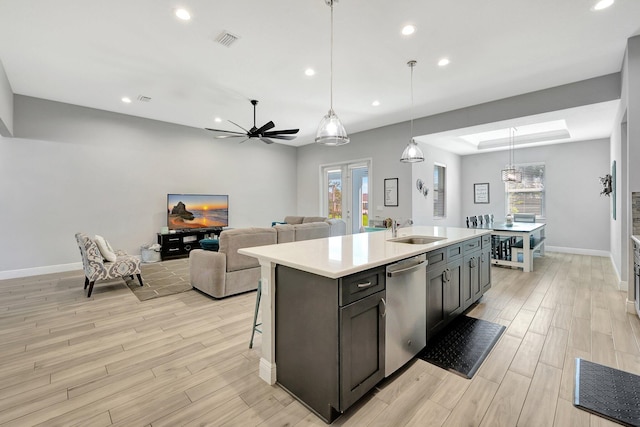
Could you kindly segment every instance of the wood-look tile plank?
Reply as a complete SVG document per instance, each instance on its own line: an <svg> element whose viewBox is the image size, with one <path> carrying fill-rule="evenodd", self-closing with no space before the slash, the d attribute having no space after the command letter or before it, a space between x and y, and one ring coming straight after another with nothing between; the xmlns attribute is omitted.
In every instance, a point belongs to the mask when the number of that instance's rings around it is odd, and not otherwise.
<svg viewBox="0 0 640 427"><path fill-rule="evenodd" d="M549 426L553 424L561 381L562 374L562 370L539 362L530 385L529 390L518 421L518 426Z"/></svg>
<svg viewBox="0 0 640 427"><path fill-rule="evenodd" d="M541 353L545 342L545 336L531 331L529 331L525 336L509 368L508 369L519 374L532 378L534 374Z"/></svg>
<svg viewBox="0 0 640 427"><path fill-rule="evenodd" d="M479 426L500 385L485 379L477 375L471 382L468 388L443 425L445 427L475 427Z"/></svg>
<svg viewBox="0 0 640 427"><path fill-rule="evenodd" d="M476 374L496 383L500 383L505 375L520 345L522 340L513 336L502 333L504 334L502 336L482 365Z"/></svg>
<svg viewBox="0 0 640 427"><path fill-rule="evenodd" d="M573 406L571 402L564 399L558 399L553 427L590 427L590 413Z"/></svg>
<svg viewBox="0 0 640 427"><path fill-rule="evenodd" d="M508 371L500 385L480 425L482 427L504 427L515 426L517 422L528 391L531 379L522 375Z"/></svg>
<svg viewBox="0 0 640 427"><path fill-rule="evenodd" d="M565 356L568 340L568 336L569 332L567 330L559 328L551 327L547 335L542 352L540 356L540 362L557 368L562 369L564 365Z"/></svg>

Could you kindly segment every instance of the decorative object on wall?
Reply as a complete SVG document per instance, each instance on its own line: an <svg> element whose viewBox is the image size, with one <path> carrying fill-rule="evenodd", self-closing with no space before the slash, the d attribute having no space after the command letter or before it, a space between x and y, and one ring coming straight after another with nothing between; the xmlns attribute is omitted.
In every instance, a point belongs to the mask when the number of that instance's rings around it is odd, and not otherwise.
<svg viewBox="0 0 640 427"><path fill-rule="evenodd" d="M346 144L350 142L350 140L343 125L333 110L333 4L339 0L325 0L325 3L331 8L331 22L330 75L330 108L328 112L321 121L317 130L315 142L323 145L336 146Z"/></svg>
<svg viewBox="0 0 640 427"><path fill-rule="evenodd" d="M474 183L474 204L488 204L490 199L489 194L489 183Z"/></svg>
<svg viewBox="0 0 640 427"><path fill-rule="evenodd" d="M611 181L612 185L612 215L614 220L616 220L616 200L617 200L616 196L617 192L616 187L616 163L615 159L612 163L612 177Z"/></svg>
<svg viewBox="0 0 640 427"><path fill-rule="evenodd" d="M384 179L384 206L398 206L398 178L390 178L388 179Z"/></svg>
<svg viewBox="0 0 640 427"><path fill-rule="evenodd" d="M416 184L417 189L419 193L420 193L426 198L428 194L428 189L426 186L426 185L422 179L417 179Z"/></svg>
<svg viewBox="0 0 640 427"><path fill-rule="evenodd" d="M420 162L424 161L424 155L419 147L415 141L413 135L413 69L418 61L412 60L407 63L411 70L411 109L410 113L411 117L410 122L411 122L410 135L410 142L404 150L401 157L400 161L406 163L411 163Z"/></svg>
<svg viewBox="0 0 640 427"><path fill-rule="evenodd" d="M517 128L511 127L509 130L510 135L509 154L509 163L506 169L503 169L501 172L502 181L506 183L510 182L513 183L520 183L522 180L522 172L514 166L514 134Z"/></svg>
<svg viewBox="0 0 640 427"><path fill-rule="evenodd" d="M611 174L607 174L603 177L599 178L603 188L600 194L601 195L610 196L612 192L612 176Z"/></svg>

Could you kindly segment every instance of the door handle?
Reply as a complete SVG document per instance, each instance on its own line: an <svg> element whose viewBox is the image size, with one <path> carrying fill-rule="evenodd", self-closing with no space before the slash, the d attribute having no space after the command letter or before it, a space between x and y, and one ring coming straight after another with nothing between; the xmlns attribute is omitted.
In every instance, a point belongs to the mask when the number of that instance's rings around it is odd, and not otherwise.
<svg viewBox="0 0 640 427"><path fill-rule="evenodd" d="M385 317L386 315L386 300L385 302L384 298L381 298L379 305L379 307L381 303L382 304L382 308L380 311L380 315L381 317Z"/></svg>

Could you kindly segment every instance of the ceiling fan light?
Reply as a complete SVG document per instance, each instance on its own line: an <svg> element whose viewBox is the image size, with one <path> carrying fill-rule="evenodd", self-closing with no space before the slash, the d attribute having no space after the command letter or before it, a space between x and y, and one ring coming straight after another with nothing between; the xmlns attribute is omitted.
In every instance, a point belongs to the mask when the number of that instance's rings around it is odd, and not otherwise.
<svg viewBox="0 0 640 427"><path fill-rule="evenodd" d="M414 139L411 139L409 143L403 152L400 161L406 163L411 163L420 162L424 161L424 155L422 151L417 144Z"/></svg>
<svg viewBox="0 0 640 427"><path fill-rule="evenodd" d="M336 146L346 144L350 142L350 140L345 129L340 120L332 109L322 119L318 127L315 142L321 144L331 146Z"/></svg>

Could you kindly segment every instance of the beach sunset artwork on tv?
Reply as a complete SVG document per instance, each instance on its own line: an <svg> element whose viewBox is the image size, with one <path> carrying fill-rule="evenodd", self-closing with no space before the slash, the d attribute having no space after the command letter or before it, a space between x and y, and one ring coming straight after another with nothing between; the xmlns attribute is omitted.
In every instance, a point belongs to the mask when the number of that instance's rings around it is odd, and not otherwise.
<svg viewBox="0 0 640 427"><path fill-rule="evenodd" d="M223 227L228 227L228 195L177 194L167 194L167 226L171 230Z"/></svg>

